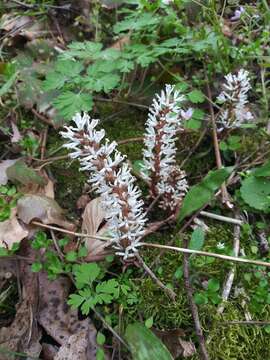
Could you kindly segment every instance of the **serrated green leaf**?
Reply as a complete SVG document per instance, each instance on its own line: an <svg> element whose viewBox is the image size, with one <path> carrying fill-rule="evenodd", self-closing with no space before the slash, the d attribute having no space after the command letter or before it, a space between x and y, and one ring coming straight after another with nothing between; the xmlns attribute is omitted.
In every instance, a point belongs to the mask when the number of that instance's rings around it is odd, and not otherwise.
<svg viewBox="0 0 270 360"><path fill-rule="evenodd" d="M77 94L71 91L67 91L65 92L64 92L60 95L53 101L53 105L57 108L62 116L66 119L71 119L77 112L86 111L86 112L91 110L93 106L93 100L91 95L89 94L81 93L77 93Z"/></svg>
<svg viewBox="0 0 270 360"><path fill-rule="evenodd" d="M170 360L174 359L166 347L156 335L152 331L148 329L140 323L135 323L127 326L126 332L125 333L125 337L130 347L132 355L132 360L148 360L152 359L165 360Z"/></svg>
<svg viewBox="0 0 270 360"><path fill-rule="evenodd" d="M110 279L110 280L99 283L96 287L96 291L98 294L103 293L108 294L112 294L116 299L119 295L119 285L116 279Z"/></svg>
<svg viewBox="0 0 270 360"><path fill-rule="evenodd" d="M193 231L189 245L189 249L197 250L201 250L203 246L205 238L205 235L203 229L200 227L198 227Z"/></svg>
<svg viewBox="0 0 270 360"><path fill-rule="evenodd" d="M184 199L182 207L180 210L178 220L181 221L186 217L190 215L197 210L199 210L202 206L206 204L213 198L215 193L230 174L234 167L226 167L224 168L213 171L210 171L204 179L198 184L190 188Z"/></svg>
<svg viewBox="0 0 270 360"><path fill-rule="evenodd" d="M85 285L92 284L93 281L96 280L100 273L100 267L95 263L91 263L87 264L83 264L74 266L74 273L76 281L76 287L81 288Z"/></svg>
<svg viewBox="0 0 270 360"><path fill-rule="evenodd" d="M270 212L270 180L266 178L260 177L251 176L243 180L240 190L241 195L244 201L250 206L258 210L266 212Z"/></svg>
<svg viewBox="0 0 270 360"><path fill-rule="evenodd" d="M203 103L205 101L205 97L203 93L199 90L195 90L191 91L191 92L187 94L188 99L193 103Z"/></svg>
<svg viewBox="0 0 270 360"><path fill-rule="evenodd" d="M66 78L63 74L55 72L50 72L52 73L48 73L42 85L42 88L46 91L58 89L62 88L65 83L66 79Z"/></svg>
<svg viewBox="0 0 270 360"><path fill-rule="evenodd" d="M79 308L80 304L81 305L85 299L81 296L77 294L72 294L69 296L69 300L66 302L73 308Z"/></svg>

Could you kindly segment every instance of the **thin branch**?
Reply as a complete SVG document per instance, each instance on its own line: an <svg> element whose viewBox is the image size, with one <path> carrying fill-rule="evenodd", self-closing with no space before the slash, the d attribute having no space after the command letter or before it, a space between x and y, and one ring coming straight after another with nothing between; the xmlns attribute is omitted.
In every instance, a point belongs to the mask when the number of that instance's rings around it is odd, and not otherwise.
<svg viewBox="0 0 270 360"><path fill-rule="evenodd" d="M171 246L151 243L143 243L142 241L141 246L158 248L166 250L170 250L183 253L200 255L201 256L205 256L212 257L227 261L243 263L250 264L258 266L262 266L269 267L270 269L270 263L258 260L254 260L250 259L242 258L231 256L225 255L209 252L194 250L190 249Z"/></svg>
<svg viewBox="0 0 270 360"><path fill-rule="evenodd" d="M76 232L75 232L58 227L50 225L44 224L38 221L32 221L31 224L45 228L57 231L71 235L79 237L86 237L100 240L107 241L111 243L111 238L94 235L87 234Z"/></svg>
<svg viewBox="0 0 270 360"><path fill-rule="evenodd" d="M147 265L138 253L137 252L136 257L140 264L147 273L158 286L165 292L172 301L175 301L176 295L176 293L171 289L170 289L163 284L157 277L154 273Z"/></svg>
<svg viewBox="0 0 270 360"><path fill-rule="evenodd" d="M138 108L147 109L148 109L148 106L136 103L123 101L115 99L109 99L97 97L94 97L94 100L102 102L108 102L117 103L125 105L133 106Z"/></svg>
<svg viewBox="0 0 270 360"><path fill-rule="evenodd" d="M228 300L232 287L235 275L236 269L235 265L233 265L233 266L230 270L226 278L225 282L223 286L222 297L222 302L219 306L217 310L218 314L222 314L224 310L225 306L225 302ZM234 256L237 258L240 250L240 239L241 229L239 225L235 225L234 228L234 235L233 248ZM239 217L239 214L236 214L237 217Z"/></svg>
<svg viewBox="0 0 270 360"><path fill-rule="evenodd" d="M217 167L219 169L223 168L222 167L222 162L219 148L219 144L217 134L217 130L216 125L215 116L212 104L212 96L208 80L207 78L206 85L207 89L208 97L211 101L209 101L209 108L212 126L213 145L214 145L215 155ZM229 196L227 190L225 183L223 183L221 187L222 201L223 203L227 205L227 207L231 209L233 206L230 202Z"/></svg>
<svg viewBox="0 0 270 360"><path fill-rule="evenodd" d="M201 211L199 215L209 218L224 222L233 224L241 226L244 222L242 220L233 218L227 217L220 215L204 211Z"/></svg>
<svg viewBox="0 0 270 360"><path fill-rule="evenodd" d="M197 306L194 301L193 296L193 291L190 279L189 264L189 255L186 253L184 253L183 262L183 269L184 283L186 291L193 319L195 328L195 332L197 336L199 342L201 357L202 360L209 360L209 356L207 351L204 337L200 322L198 310ZM184 244L185 248L187 248L189 244L189 239L187 238L185 239L184 240Z"/></svg>

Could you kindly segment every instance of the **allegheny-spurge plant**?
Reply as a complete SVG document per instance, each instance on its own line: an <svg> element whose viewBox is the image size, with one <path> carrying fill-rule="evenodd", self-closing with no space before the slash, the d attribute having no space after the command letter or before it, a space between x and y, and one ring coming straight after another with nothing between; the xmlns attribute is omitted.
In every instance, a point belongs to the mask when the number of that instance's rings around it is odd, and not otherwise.
<svg viewBox="0 0 270 360"><path fill-rule="evenodd" d="M179 208L188 188L185 172L180 169L176 164L176 134L181 129L182 121L192 116L192 108L185 112L180 106L185 99L172 85L166 85L165 90L161 92L161 95L156 95L150 108L148 118L146 124L146 132L144 142L145 147L143 153L143 158L142 175L150 184L150 195L154 198L160 196L160 207L166 210L175 211Z"/></svg>
<svg viewBox="0 0 270 360"><path fill-rule="evenodd" d="M222 128L219 130L226 129L230 129L237 128L253 119L253 115L248 108L248 98L247 94L251 87L250 83L249 74L245 69L240 69L237 75L229 74L225 76L226 83L223 86L224 89L217 98L217 101L222 104L222 107L219 118L218 120Z"/></svg>
<svg viewBox="0 0 270 360"><path fill-rule="evenodd" d="M134 257L140 243L140 239L144 232L144 227L146 220L145 214L143 208L143 202L140 198L142 193L135 184L135 179L132 175L123 155L116 149L117 143L112 141L111 144L107 138L104 142L105 133L104 129L96 130L99 120L90 118L85 112L82 117L79 113L73 119L76 126L66 126L67 131L60 134L70 141L63 146L71 150L71 158L78 158L81 166L80 170L86 170L90 172L89 182L97 193L101 196L102 202L105 212L105 216L112 239L112 245L116 250L116 254L122 257L126 260Z"/></svg>

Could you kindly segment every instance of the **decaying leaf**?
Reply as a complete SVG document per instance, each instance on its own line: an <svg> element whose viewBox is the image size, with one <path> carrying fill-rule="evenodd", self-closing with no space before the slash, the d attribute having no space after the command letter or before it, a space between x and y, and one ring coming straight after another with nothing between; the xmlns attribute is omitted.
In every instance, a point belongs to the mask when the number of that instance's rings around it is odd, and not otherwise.
<svg viewBox="0 0 270 360"><path fill-rule="evenodd" d="M182 340L185 335L184 331L180 329L176 329L164 331L159 331L161 330L153 329L154 333L159 337L169 350L173 357L175 359L181 356L181 357L186 358L192 356L196 353L196 349L194 344L190 341Z"/></svg>
<svg viewBox="0 0 270 360"><path fill-rule="evenodd" d="M27 16L21 15L23 16L14 16L11 14L4 14L1 19L1 29L7 32L9 32L10 36L10 37L14 37L18 35L22 36L29 40L33 40L33 39L38 37L42 34L41 30L41 25L38 21L34 22L34 18Z"/></svg>
<svg viewBox="0 0 270 360"><path fill-rule="evenodd" d="M101 225L104 221L105 214L104 210L101 205L101 197L91 200L86 207L82 216L83 220L82 225L82 232L83 232L89 235L98 235L102 236L107 230L107 226L105 225L100 229L99 229ZM88 237L85 240L85 244L89 252L88 257L87 255L87 260L89 260L94 256L105 256L109 253L105 249L108 244L106 241L104 241Z"/></svg>
<svg viewBox="0 0 270 360"><path fill-rule="evenodd" d="M42 186L46 185L46 183L45 179L41 176L33 169L27 166L22 160L17 160L14 164L7 168L6 173L9 180L14 181L18 181L23 184L26 185L30 184L35 183Z"/></svg>
<svg viewBox="0 0 270 360"><path fill-rule="evenodd" d="M22 139L22 135L21 135L19 130L16 124L12 121L11 122L11 126L13 134L11 140L12 143L17 143Z"/></svg>
<svg viewBox="0 0 270 360"><path fill-rule="evenodd" d="M77 358L81 360L88 360L87 356L88 336L87 329L84 330L79 332L73 335L71 335L67 342L62 346L61 347L55 357L54 360L73 360Z"/></svg>
<svg viewBox="0 0 270 360"><path fill-rule="evenodd" d="M54 358L59 360L68 359L96 359L96 330L93 324L87 319L80 321L78 318L78 311L69 307L66 302L70 291L71 283L69 279L62 276L53 281L49 281L46 274L41 272L39 275L39 282L40 286L39 290L40 296L40 302L38 318L38 322L55 341L61 345L59 356ZM68 354L67 350L70 345L75 348L75 339L79 340L75 351L82 351L83 356L75 357L72 348ZM64 355L69 356L65 358Z"/></svg>
<svg viewBox="0 0 270 360"><path fill-rule="evenodd" d="M40 174L44 179L46 181L46 185L45 186L41 186L37 184L33 183L27 185L19 188L19 191L24 194L33 194L44 195L50 198L54 199L54 182L48 177L47 173L43 170L42 171L41 169Z"/></svg>
<svg viewBox="0 0 270 360"><path fill-rule="evenodd" d="M28 235L28 231L21 226L16 216L16 212L17 210L15 208L11 210L11 215L9 219L2 222L0 222L0 247L4 247L8 249L11 249L14 243L18 243Z"/></svg>
<svg viewBox="0 0 270 360"><path fill-rule="evenodd" d="M28 194L19 199L17 205L18 212L18 216L24 223L28 224L35 219L40 221L46 224L55 224L70 230L74 230L74 225L71 223L65 220L63 213L63 209L59 206L55 200L44 195L40 195Z"/></svg>
<svg viewBox="0 0 270 360"><path fill-rule="evenodd" d="M13 165L19 159L14 159L12 160L4 160L0 162L0 185L6 185L8 181L8 177L6 171L9 167Z"/></svg>

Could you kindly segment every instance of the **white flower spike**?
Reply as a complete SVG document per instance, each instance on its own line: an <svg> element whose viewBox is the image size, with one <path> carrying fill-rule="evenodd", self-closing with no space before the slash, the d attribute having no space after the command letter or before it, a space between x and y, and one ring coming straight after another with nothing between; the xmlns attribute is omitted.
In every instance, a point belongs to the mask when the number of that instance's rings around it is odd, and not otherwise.
<svg viewBox="0 0 270 360"><path fill-rule="evenodd" d="M226 82L223 87L224 89L217 98L218 102L222 104L221 112L219 118L219 122L222 127L221 131L224 128L237 128L246 122L248 122L253 119L253 116L247 107L248 101L247 93L251 88L249 76L249 72L241 68L237 75L232 75L231 73L225 76Z"/></svg>
<svg viewBox="0 0 270 360"><path fill-rule="evenodd" d="M150 191L152 197L161 196L160 207L174 211L179 207L188 187L184 172L177 167L175 158L176 148L175 144L177 131L181 128L181 121L192 116L192 108L185 112L181 109L180 104L186 98L177 91L174 87L166 84L165 91L161 91L161 95L156 95L150 108L148 118L146 124L146 130L144 142L145 147L143 153L143 158L142 175L151 185Z"/></svg>
<svg viewBox="0 0 270 360"><path fill-rule="evenodd" d="M116 253L125 259L132 258L140 245L140 239L144 232L144 228L146 220L143 208L143 201L140 200L141 192L135 184L135 178L131 175L129 167L124 161L125 157L120 152L116 150L117 142L110 143L107 138L104 142L105 133L104 129L98 130L95 129L100 120L92 119L85 113L82 115L78 114L72 119L77 126L65 126L66 131L61 132L62 137L70 141L63 146L71 150L70 154L71 158L78 158L81 166L80 169L90 171L89 181L95 190L101 197L106 214L106 220L108 224L108 228L112 237L112 246L116 249Z"/></svg>

